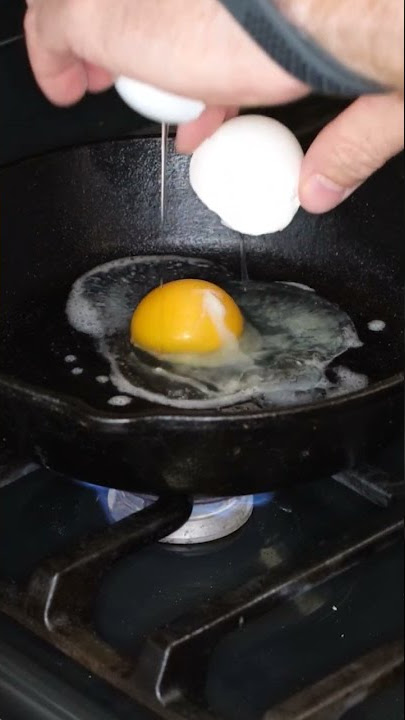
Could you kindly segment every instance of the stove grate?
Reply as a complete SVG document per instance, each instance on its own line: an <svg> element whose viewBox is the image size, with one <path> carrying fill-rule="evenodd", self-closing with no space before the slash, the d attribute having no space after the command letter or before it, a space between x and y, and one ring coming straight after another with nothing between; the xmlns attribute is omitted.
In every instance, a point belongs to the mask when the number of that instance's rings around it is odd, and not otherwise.
<svg viewBox="0 0 405 720"><path fill-rule="evenodd" d="M369 473L366 482L368 498L389 506L366 530L359 530L331 547L320 546L317 556L312 558L296 558L294 569L274 568L271 573L259 575L238 589L216 598L158 631L148 638L136 662L118 653L97 635L91 622L95 594L104 574L116 560L158 541L184 524L192 512L192 502L185 496L162 498L144 510L81 540L75 548L64 555L52 556L35 571L26 587L18 587L13 583L0 583L0 612L4 613L154 713L163 720L217 720L204 703L204 686L211 655L222 637L255 619L350 570L371 554L391 545L403 537L403 515L401 503L389 503L387 495L392 494L386 476ZM361 702L383 684L394 680L403 666L403 646L399 642L375 650L267 712L264 720L321 720L340 717L350 707ZM3 464L2 487L15 480L16 464L8 463L8 478ZM378 482L371 493L370 486L372 475ZM361 491L363 483L356 481L356 491ZM352 473L346 479L345 484L353 483Z"/></svg>

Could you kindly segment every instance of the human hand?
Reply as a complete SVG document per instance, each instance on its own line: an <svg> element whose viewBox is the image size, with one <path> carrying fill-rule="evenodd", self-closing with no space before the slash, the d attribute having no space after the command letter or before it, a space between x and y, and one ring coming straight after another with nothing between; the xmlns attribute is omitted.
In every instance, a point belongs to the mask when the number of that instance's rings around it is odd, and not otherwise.
<svg viewBox="0 0 405 720"><path fill-rule="evenodd" d="M347 0L276 0L280 8L291 21L313 36L318 43L355 71L391 88L392 94L364 97L360 98L320 133L306 155L300 177L300 199L304 208L313 213L327 212L344 200L375 171L404 147L404 118L403 95L404 69L404 7L403 0L387 0L377 3L364 0L355 4ZM226 119L236 113L235 109L215 108L209 110L195 123L179 128L177 142L180 152L191 152Z"/></svg>
<svg viewBox="0 0 405 720"><path fill-rule="evenodd" d="M46 96L56 104L68 105L80 99L86 91L95 92L106 89L118 74L128 75L178 94L202 99L209 107L198 122L178 129L178 150L189 153L240 107L271 105L298 99L309 90L273 62L244 32L216 0L138 0L129 0L29 0L25 24L28 51L35 76ZM316 40L332 48L337 56L344 51L344 59L353 69L396 87L397 91L389 95L359 99L319 135L305 158L300 183L301 203L311 212L323 212L337 205L367 177L403 146L403 104L400 86L403 81L403 65L398 59L398 8L403 7L402 0L389 0L376 6L363 34L358 32L358 25L370 0L363 0L348 11L343 0L338 4L333 0L278 0L293 20L305 27L310 23ZM357 24L352 12L360 13ZM370 47L379 50L370 54Z"/></svg>
<svg viewBox="0 0 405 720"><path fill-rule="evenodd" d="M309 90L278 66L250 38L217 0L138 0L27 0L28 8L25 19L25 29L28 52L35 77L44 94L55 104L68 105L78 101L87 91L94 92L104 90L112 84L114 77L125 75L186 97L198 98L210 106L255 106L286 102L304 95Z"/></svg>
<svg viewBox="0 0 405 720"><path fill-rule="evenodd" d="M305 156L302 168L300 182L300 202L307 211L314 213L321 213L331 210L347 198L369 177L389 159L400 151L404 145L404 113L403 98L398 94L361 97L357 100L324 129L317 137ZM177 138L177 147L180 152L191 153L203 140L211 135L224 121L237 114L236 108L209 108L199 120L179 128Z"/></svg>

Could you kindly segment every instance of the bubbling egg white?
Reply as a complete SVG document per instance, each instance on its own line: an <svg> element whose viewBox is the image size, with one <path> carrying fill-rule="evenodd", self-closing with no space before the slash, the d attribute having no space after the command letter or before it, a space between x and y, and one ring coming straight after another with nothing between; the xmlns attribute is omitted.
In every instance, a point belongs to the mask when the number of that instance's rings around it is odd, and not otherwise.
<svg viewBox="0 0 405 720"><path fill-rule="evenodd" d="M224 225L245 235L256 236L281 231L290 224L300 206L298 195L299 177L303 159L303 151L298 141L289 129L274 119L256 115L249 115L232 119L225 123L194 152L190 164L190 183L197 196L209 209L219 216Z"/></svg>
<svg viewBox="0 0 405 720"><path fill-rule="evenodd" d="M110 365L110 379L118 394L141 398L156 404L188 409L217 409L244 403L253 403L261 407L300 404L347 392L367 385L367 377L336 371L332 381L327 374L328 365L347 350L361 345L353 323L342 310L308 290L286 283L251 282L247 285L232 279L226 270L207 261L162 256L133 258L112 262L94 269L74 283L67 304L67 314L70 324L77 330L93 337L97 349ZM245 330L237 342L225 342L224 349L208 355L159 356L130 345L129 328L134 309L146 294L163 282L188 277L199 277L218 284L234 299L245 319ZM221 318L220 309L215 305L209 310L220 324Z"/></svg>

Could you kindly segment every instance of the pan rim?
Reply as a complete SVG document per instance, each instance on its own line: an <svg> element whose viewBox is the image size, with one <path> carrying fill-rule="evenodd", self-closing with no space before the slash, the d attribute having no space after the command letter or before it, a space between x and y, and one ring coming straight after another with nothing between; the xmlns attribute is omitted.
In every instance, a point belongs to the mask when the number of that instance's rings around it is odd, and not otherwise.
<svg viewBox="0 0 405 720"><path fill-rule="evenodd" d="M223 413L219 410L209 413L205 410L184 410L176 408L168 408L164 410L159 407L153 409L130 412L101 410L95 408L84 400L60 392L50 391L0 373L0 396L16 396L31 400L36 405L44 405L61 415L69 416L82 425L98 424L107 428L135 426L141 423L160 423L180 422L199 424L242 424L252 422L262 422L273 419L284 419L326 412L331 409L351 406L359 401L397 391L403 390L405 383L405 373L398 373L355 392L316 402L293 406L275 406L270 409L261 409L245 412Z"/></svg>
<svg viewBox="0 0 405 720"><path fill-rule="evenodd" d="M345 98L330 98L320 95L312 95L300 99L291 104L300 106L300 120L297 127L297 118L291 123L290 106L286 105L274 106L272 117L290 126L292 131L305 142L310 139L330 122L351 103ZM127 129L118 135L113 133L110 135L93 139L89 138L67 142L55 147L49 146L44 149L32 152L26 155L0 163L0 177L5 172L30 162L79 150L83 148L107 145L113 143L126 143L146 140L160 142L160 134L159 125L155 123L149 123L138 128ZM269 108L259 107L257 108L246 108L245 112L258 112L265 115ZM316 110L320 115L316 117L312 116L314 103L321 103L321 107ZM173 139L175 134L173 130L169 136Z"/></svg>
<svg viewBox="0 0 405 720"><path fill-rule="evenodd" d="M120 137L113 137L104 139L90 140L83 143L73 143L62 146L63 147L50 148L42 152L34 153L0 165L0 177L13 169L17 169L24 165L35 163L41 160L47 160L55 156L62 156L69 153L75 152L96 146L102 147L106 145L137 142L142 141L155 141L160 142L160 138L156 134L144 132L138 135L135 130L133 134L124 135Z"/></svg>

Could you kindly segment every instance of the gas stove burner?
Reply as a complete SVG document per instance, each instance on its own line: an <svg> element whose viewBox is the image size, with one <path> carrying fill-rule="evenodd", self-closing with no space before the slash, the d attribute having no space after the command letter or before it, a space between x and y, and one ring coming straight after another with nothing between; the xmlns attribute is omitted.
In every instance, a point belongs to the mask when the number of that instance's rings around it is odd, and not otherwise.
<svg viewBox="0 0 405 720"><path fill-rule="evenodd" d="M188 522L176 531L160 542L178 545L187 545L211 542L229 536L241 528L248 520L252 513L254 505L254 496L249 496L241 497L227 498L215 500L203 499L196 500L192 513ZM118 490L110 489L107 496L107 506L111 520L115 522L143 509L154 501L150 498Z"/></svg>

